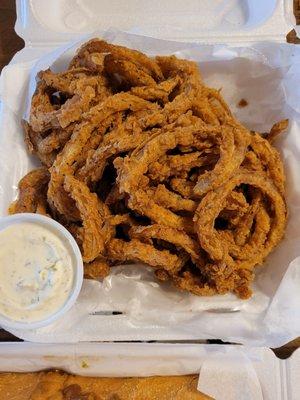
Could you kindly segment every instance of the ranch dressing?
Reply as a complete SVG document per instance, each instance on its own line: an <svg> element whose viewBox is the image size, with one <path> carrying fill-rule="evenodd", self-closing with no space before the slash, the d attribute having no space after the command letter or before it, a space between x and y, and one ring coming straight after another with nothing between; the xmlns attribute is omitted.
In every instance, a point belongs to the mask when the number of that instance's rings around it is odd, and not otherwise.
<svg viewBox="0 0 300 400"><path fill-rule="evenodd" d="M49 230L40 225L27 222L9 226L0 232L0 313L9 318L16 321L32 322L45 319L60 309L66 301L70 293L73 282L73 272L71 256L63 241Z"/></svg>

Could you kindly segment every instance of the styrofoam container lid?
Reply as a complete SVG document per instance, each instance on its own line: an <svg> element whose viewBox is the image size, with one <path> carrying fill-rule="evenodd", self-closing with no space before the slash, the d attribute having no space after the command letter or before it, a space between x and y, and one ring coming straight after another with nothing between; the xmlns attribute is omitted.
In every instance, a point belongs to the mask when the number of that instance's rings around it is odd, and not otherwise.
<svg viewBox="0 0 300 400"><path fill-rule="evenodd" d="M156 0L149 1L145 0L52 0L50 4L42 0L17 0L17 14L16 31L25 41L29 45L36 45L55 44L68 41L75 36L93 32L98 29L104 30L113 28L163 39L182 41L192 41L212 43L269 40L284 41L286 34L295 26L295 18L293 14L293 0L170 0L166 1Z"/></svg>
<svg viewBox="0 0 300 400"><path fill-rule="evenodd" d="M300 349L296 350L292 356L286 360L279 360L270 349L232 345L144 343L94 343L66 344L38 344L22 342L24 343L0 343L0 371L29 372L51 369L61 369L73 374L86 376L111 377L137 377L199 374L198 390L217 400L298 400L300 388L299 376L300 368Z"/></svg>

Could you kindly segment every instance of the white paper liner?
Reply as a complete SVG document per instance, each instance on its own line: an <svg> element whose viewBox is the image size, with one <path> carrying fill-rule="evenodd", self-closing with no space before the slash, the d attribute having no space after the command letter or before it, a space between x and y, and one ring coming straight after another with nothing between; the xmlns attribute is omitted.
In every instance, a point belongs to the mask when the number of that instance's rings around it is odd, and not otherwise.
<svg viewBox="0 0 300 400"><path fill-rule="evenodd" d="M206 45L170 42L114 31L103 33L97 32L91 36L103 36L106 40L141 50L151 55L173 53L180 57L199 61L203 78L207 85L222 89L222 93L236 116L250 128L265 131L269 130L273 123L283 118L291 118L290 131L275 142L284 159L287 176L287 198L289 209L289 222L284 240L268 258L263 268L258 267L253 296L249 301L242 301L231 295L206 298L179 292L165 285L158 285L149 269L139 266L114 269L113 274L102 283L86 281L77 304L64 319L48 327L33 331L13 331L16 335L29 340L41 342L68 342L101 340L198 339L214 338L254 345L279 346L297 336L300 331L300 314L298 310L300 302L300 245L300 176L299 171L300 149L299 129L300 93L299 83L300 73L300 49L293 45L265 43L240 47L225 45ZM16 197L16 186L20 178L35 165L25 152L20 125L20 118L26 110L35 86L35 76L38 70L51 66L56 70L62 70L79 45L78 40L40 59L31 71L31 63L20 63L5 67L1 81L2 108L0 146L2 150L0 184L0 211L3 216L10 201ZM89 315L96 311L123 311L123 315L105 316ZM241 110L236 105L243 97L250 104ZM30 72L29 92L27 87ZM225 313L216 313L221 308Z"/></svg>
<svg viewBox="0 0 300 400"><path fill-rule="evenodd" d="M263 395L258 376L249 358L237 349L239 351L229 355L216 353L207 360L202 365L199 379L198 390L207 393L216 400L224 399L224 389L226 393L226 400L235 400L239 399L248 400L263 400Z"/></svg>

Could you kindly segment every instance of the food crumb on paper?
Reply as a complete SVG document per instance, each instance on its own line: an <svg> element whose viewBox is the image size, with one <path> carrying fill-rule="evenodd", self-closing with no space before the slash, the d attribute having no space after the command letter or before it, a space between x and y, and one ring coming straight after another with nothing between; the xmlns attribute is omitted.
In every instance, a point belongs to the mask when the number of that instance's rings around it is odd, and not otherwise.
<svg viewBox="0 0 300 400"><path fill-rule="evenodd" d="M249 103L248 102L246 99L242 98L237 105L239 108L243 108L247 106L248 106Z"/></svg>
<svg viewBox="0 0 300 400"><path fill-rule="evenodd" d="M81 368L89 368L89 364L84 360L82 360L81 364Z"/></svg>

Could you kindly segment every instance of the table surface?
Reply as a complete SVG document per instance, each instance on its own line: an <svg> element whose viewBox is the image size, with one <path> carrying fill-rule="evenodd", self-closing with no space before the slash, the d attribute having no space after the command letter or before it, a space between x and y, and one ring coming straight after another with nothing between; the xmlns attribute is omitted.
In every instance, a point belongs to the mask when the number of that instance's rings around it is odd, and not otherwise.
<svg viewBox="0 0 300 400"><path fill-rule="evenodd" d="M16 16L15 5L15 0L0 0L0 71L10 60L17 51L24 47L24 42L21 38L17 36L14 30L14 25ZM283 358L289 357L296 348L300 347L300 337L280 348L274 350L278 357ZM0 341L17 341L19 340L4 330L0 330ZM300 24L300 0L294 0L294 11L298 24ZM293 43L300 43L300 39L296 37L295 31L291 31L287 36L287 41ZM209 341L216 343L223 343L220 341Z"/></svg>

